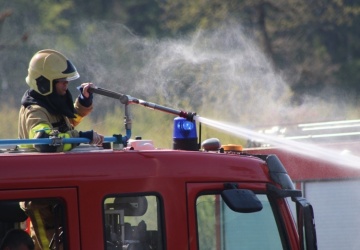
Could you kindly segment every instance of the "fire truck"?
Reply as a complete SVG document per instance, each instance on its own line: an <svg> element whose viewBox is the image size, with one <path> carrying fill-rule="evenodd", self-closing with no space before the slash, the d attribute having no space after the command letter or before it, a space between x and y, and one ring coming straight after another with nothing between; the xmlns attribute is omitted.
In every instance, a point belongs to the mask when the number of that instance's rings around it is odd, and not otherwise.
<svg viewBox="0 0 360 250"><path fill-rule="evenodd" d="M53 228L53 235L47 238L47 245L44 249L101 249L108 250L119 249L194 250L215 249L219 250L244 249L317 249L317 242L314 215L312 206L295 187L285 167L275 154L254 154L243 152L239 145L221 145L219 140L212 138L201 141L195 113L180 111L144 101L133 97L94 87L93 92L117 99L125 106L125 135L116 135L105 137L103 147L89 146L85 138L47 138L23 140L0 140L3 146L0 156L0 238L11 228L21 228L28 230L32 217L22 209L19 204L33 202L45 204L52 208L53 220L48 226ZM156 149L153 141L140 138L131 139L131 121L128 108L130 104L137 104L179 116L174 119L173 142L173 149ZM43 144L58 145L62 143L81 143L78 147L69 152L53 153L42 153L10 146L22 144Z"/></svg>

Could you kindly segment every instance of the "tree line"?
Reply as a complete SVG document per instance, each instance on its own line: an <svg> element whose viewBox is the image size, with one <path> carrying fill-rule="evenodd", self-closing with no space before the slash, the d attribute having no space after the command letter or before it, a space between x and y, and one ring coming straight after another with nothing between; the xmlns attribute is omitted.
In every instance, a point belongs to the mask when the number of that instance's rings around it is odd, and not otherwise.
<svg viewBox="0 0 360 250"><path fill-rule="evenodd" d="M236 71L245 71L233 75L245 81L247 71L267 75L269 66L288 85L292 94L276 94L282 91L282 85L277 85L274 95L276 99L287 98L292 105L300 105L306 101L307 96L316 96L325 100L330 96L342 93L341 97L334 97L334 102L339 102L344 95L349 96L349 100L357 100L360 93L360 35L358 28L360 21L360 2L353 0L195 0L190 1L178 0L126 0L122 1L110 0L103 1L99 0L88 1L84 0L14 0L0 2L0 101L12 99L13 106L18 105L18 101L26 88L24 80L30 58L37 50L47 47L61 50L74 61L84 80L101 82L102 86L131 93L165 104L201 109L205 101L191 95L203 96L209 102L219 95L220 90L213 90L214 96L205 96L203 92L215 78L221 83L226 78L216 78L223 74L223 65L234 66ZM238 54L246 55L256 66L239 65L240 59L231 57ZM257 44L261 55L246 52L251 43ZM184 51L192 46L188 51L191 55L183 53L181 60L172 56L180 50ZM217 57L216 51L228 57L221 60L209 62L210 58ZM245 85L233 87L243 99ZM232 27L232 34L218 32L225 27ZM101 105L111 108L108 100L101 99ZM266 58L266 64L257 62L262 57ZM252 42L242 43L238 42L246 38ZM168 86L176 86L171 94ZM252 78L249 82L265 81ZM217 38L212 34L218 34Z"/></svg>

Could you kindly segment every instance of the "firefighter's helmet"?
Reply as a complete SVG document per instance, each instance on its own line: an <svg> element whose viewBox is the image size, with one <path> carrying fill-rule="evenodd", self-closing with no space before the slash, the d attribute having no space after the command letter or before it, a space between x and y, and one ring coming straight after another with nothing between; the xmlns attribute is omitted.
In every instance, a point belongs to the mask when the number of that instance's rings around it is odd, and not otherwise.
<svg viewBox="0 0 360 250"><path fill-rule="evenodd" d="M45 96L51 94L53 90L53 81L62 79L63 80L70 81L79 78L79 75L75 67L64 55L57 51L49 49L45 49L37 52L32 58L29 64L28 72L28 76L26 78L26 82L30 87L40 94Z"/></svg>

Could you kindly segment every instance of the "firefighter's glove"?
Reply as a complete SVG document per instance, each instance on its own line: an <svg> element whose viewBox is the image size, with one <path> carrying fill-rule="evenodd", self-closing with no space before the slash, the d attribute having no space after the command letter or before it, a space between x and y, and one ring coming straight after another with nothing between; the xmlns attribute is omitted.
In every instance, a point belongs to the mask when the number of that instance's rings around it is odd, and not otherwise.
<svg viewBox="0 0 360 250"><path fill-rule="evenodd" d="M99 134L96 132L92 130L88 131L84 131L86 132L80 131L79 133L79 137L86 138L90 140L90 144L92 145L101 146L103 142L104 138L104 136Z"/></svg>
<svg viewBox="0 0 360 250"><path fill-rule="evenodd" d="M88 98L83 93L85 88L88 89L88 88L93 86L93 84L91 83L84 83L78 87L76 88L78 89L80 93L78 97L78 99L81 105L83 105L85 107L90 107L92 105L93 99L93 94L87 91Z"/></svg>
<svg viewBox="0 0 360 250"><path fill-rule="evenodd" d="M91 144L99 146L102 146L102 144L104 140L104 136L94 131L93 134L93 140L89 143Z"/></svg>

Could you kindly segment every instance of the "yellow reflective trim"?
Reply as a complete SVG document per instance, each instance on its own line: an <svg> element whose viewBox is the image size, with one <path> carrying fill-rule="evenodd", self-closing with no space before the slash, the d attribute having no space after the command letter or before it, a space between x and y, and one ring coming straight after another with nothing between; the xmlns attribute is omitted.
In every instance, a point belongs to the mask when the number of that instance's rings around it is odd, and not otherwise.
<svg viewBox="0 0 360 250"><path fill-rule="evenodd" d="M41 123L33 127L29 132L29 138L27 139L34 139L36 134L39 130L51 131L51 129L49 125L47 124ZM32 149L35 147L31 144L22 144L17 146L21 149Z"/></svg>
<svg viewBox="0 0 360 250"><path fill-rule="evenodd" d="M37 235L37 237L43 249L46 249L50 244L50 243L47 237L45 229L40 213L38 209L34 209L33 212L34 218L35 218L38 229L39 235Z"/></svg>
<svg viewBox="0 0 360 250"><path fill-rule="evenodd" d="M49 132L51 131L51 127L47 124L41 123L37 125L32 128L29 133L29 139L31 139L35 138L36 133L41 130L45 130L47 133L47 131Z"/></svg>
<svg viewBox="0 0 360 250"><path fill-rule="evenodd" d="M30 130L29 135L29 139L31 139L35 138L36 132L37 134L40 130L44 130L46 133L50 133L53 129L47 124L42 123L35 126ZM64 144L63 147L62 151L69 151L73 148L72 144ZM60 133L58 136L61 138L71 138L71 135L68 133ZM33 147L35 146L27 144L29 145L19 145L19 148L35 148ZM80 117L80 121L82 118L81 116L77 116Z"/></svg>
<svg viewBox="0 0 360 250"><path fill-rule="evenodd" d="M63 151L68 151L72 149L72 144L64 144L63 147ZM58 137L65 138L71 138L70 134L66 133L62 133L58 135L60 136Z"/></svg>
<svg viewBox="0 0 360 250"><path fill-rule="evenodd" d="M21 144L17 146L19 147L17 148L24 149L32 149L35 147L31 144Z"/></svg>

